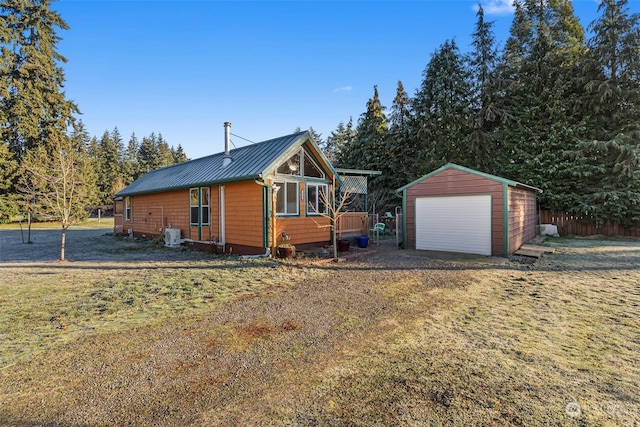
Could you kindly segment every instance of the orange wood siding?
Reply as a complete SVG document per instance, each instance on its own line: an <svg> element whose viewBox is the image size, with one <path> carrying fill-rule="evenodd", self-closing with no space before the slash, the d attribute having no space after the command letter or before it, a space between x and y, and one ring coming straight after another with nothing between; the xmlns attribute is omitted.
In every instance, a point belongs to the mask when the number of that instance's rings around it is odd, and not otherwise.
<svg viewBox="0 0 640 427"><path fill-rule="evenodd" d="M157 236L164 234L164 228L171 224L172 228L180 228L184 237L189 225L189 195L188 190L179 190L171 192L131 196L131 221L123 221L123 227L125 231L132 227L136 235Z"/></svg>
<svg viewBox="0 0 640 427"><path fill-rule="evenodd" d="M319 215L307 215L306 208L306 189L305 182L300 182L298 191L305 195L305 200L299 199L299 216L278 216L276 219L276 230L277 244L284 243L282 236L283 230L290 238L286 243L296 244L319 243L328 243L331 239L330 219Z"/></svg>
<svg viewBox="0 0 640 427"><path fill-rule="evenodd" d="M512 253L519 249L522 245L529 242L535 238L536 228L536 216L535 195L533 191L510 187L509 190L509 253Z"/></svg>
<svg viewBox="0 0 640 427"><path fill-rule="evenodd" d="M182 237L198 240L198 227L190 227L190 213L189 190L185 189L162 193L131 196L131 221L123 221L123 232L132 228L136 236L143 235L149 237L163 235L165 227L180 228ZM218 187L211 187L210 194L210 226L203 226L201 240L213 241L217 239L218 233Z"/></svg>
<svg viewBox="0 0 640 427"><path fill-rule="evenodd" d="M415 201L416 197L433 196L455 196L488 194L492 195L492 256L504 256L503 207L503 187L502 183L476 175L454 169L448 169L406 189L406 220L407 228L406 247L415 249Z"/></svg>
<svg viewBox="0 0 640 427"><path fill-rule="evenodd" d="M324 225L329 225L330 221L328 218L320 217L281 217L277 219L277 244L284 243L281 234L284 230L291 239L284 242L286 243L299 244L314 243L322 242L327 244L330 240L330 227L320 227Z"/></svg>
<svg viewBox="0 0 640 427"><path fill-rule="evenodd" d="M202 226L200 235L197 226L190 226L189 188L165 193L131 196L131 221L123 221L122 226L124 232L131 228L137 236L155 237L164 234L164 230L170 223L173 228L180 228L182 237L187 239L207 241L219 241L220 237L219 210L220 186L211 186L210 191L210 226ZM225 184L225 236L227 245L260 248L264 248L263 187L251 181ZM305 208L305 200L300 199L300 216L292 217L278 217L277 222L278 243L282 243L281 234L284 230L291 239L286 242L296 244L325 243L330 241L330 227L321 227L329 224L329 219L321 216L307 216ZM306 195L304 183L300 182L300 190Z"/></svg>
<svg viewBox="0 0 640 427"><path fill-rule="evenodd" d="M225 208L226 230L226 242L230 245L236 244L260 248L264 247L263 242L263 187L252 181L235 183L225 185Z"/></svg>

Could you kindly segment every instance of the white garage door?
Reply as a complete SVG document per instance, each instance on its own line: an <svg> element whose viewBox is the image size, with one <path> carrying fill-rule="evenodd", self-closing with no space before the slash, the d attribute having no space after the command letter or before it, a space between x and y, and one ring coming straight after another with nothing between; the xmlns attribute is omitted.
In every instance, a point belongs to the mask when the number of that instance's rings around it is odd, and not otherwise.
<svg viewBox="0 0 640 427"><path fill-rule="evenodd" d="M416 249L468 253L487 255L491 255L491 195L480 195L478 196L462 196L426 197L416 198L415 204L416 222Z"/></svg>

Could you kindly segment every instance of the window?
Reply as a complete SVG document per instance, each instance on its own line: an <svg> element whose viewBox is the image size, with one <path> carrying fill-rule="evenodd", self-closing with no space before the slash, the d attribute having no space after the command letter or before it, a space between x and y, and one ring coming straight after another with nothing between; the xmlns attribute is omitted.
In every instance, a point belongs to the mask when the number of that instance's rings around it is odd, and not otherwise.
<svg viewBox="0 0 640 427"><path fill-rule="evenodd" d="M191 225L199 225L199 189L193 187L190 191L190 221Z"/></svg>
<svg viewBox="0 0 640 427"><path fill-rule="evenodd" d="M276 214L289 215L296 215L299 213L298 186L298 182L274 182L278 189L277 193L276 210Z"/></svg>
<svg viewBox="0 0 640 427"><path fill-rule="evenodd" d="M209 203L210 195L210 187L200 188L201 195L200 202L201 220L201 224L205 225L209 225L209 209L210 201Z"/></svg>
<svg viewBox="0 0 640 427"><path fill-rule="evenodd" d="M323 172L317 164L308 153L305 152L304 159L304 177L324 178L325 176Z"/></svg>
<svg viewBox="0 0 640 427"><path fill-rule="evenodd" d="M300 161L300 153L295 154L277 168L277 174L286 175L300 176L301 172Z"/></svg>
<svg viewBox="0 0 640 427"><path fill-rule="evenodd" d="M328 193L328 189L327 185L323 184L307 184L307 214L314 215L323 214L327 214L327 207L326 202Z"/></svg>
<svg viewBox="0 0 640 427"><path fill-rule="evenodd" d="M202 188L194 188L190 189L190 225L209 225L210 217L209 218L210 196L210 187L204 187Z"/></svg>
<svg viewBox="0 0 640 427"><path fill-rule="evenodd" d="M130 197L125 197L125 219L126 221L130 221L131 219L131 206Z"/></svg>

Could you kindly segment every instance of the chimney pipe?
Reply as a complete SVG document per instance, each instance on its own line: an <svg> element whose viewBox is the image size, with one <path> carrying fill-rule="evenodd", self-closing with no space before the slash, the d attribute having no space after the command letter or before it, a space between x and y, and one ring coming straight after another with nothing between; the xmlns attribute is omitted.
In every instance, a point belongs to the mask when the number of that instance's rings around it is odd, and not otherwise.
<svg viewBox="0 0 640 427"><path fill-rule="evenodd" d="M223 159L223 164L222 166L223 168L227 166L231 163L232 159L230 155L230 132L231 124L230 122L226 122L224 123L225 133L225 138L224 140L225 148Z"/></svg>

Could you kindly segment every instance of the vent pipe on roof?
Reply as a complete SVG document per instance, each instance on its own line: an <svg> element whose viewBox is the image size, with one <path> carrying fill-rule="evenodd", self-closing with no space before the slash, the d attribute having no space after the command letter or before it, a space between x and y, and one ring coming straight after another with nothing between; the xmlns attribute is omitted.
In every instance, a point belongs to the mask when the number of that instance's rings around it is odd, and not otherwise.
<svg viewBox="0 0 640 427"><path fill-rule="evenodd" d="M225 141L224 139L225 149L223 158L223 162L222 166L223 168L227 166L231 163L232 159L230 155L230 132L231 124L230 122L226 122L224 123L225 133Z"/></svg>

